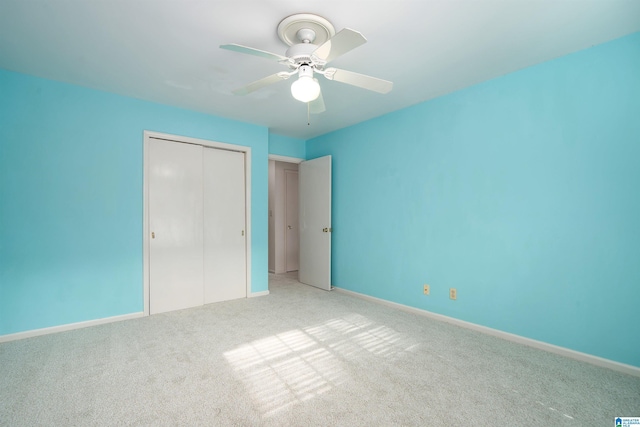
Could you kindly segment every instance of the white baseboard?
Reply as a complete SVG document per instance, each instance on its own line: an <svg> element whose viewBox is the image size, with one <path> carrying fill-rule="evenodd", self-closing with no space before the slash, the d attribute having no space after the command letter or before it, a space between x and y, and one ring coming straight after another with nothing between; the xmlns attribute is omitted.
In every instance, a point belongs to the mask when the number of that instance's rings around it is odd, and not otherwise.
<svg viewBox="0 0 640 427"><path fill-rule="evenodd" d="M248 297L250 298L264 296L269 295L269 291L267 289L266 291L254 292L251 293Z"/></svg>
<svg viewBox="0 0 640 427"><path fill-rule="evenodd" d="M86 321L38 329L10 334L0 336L0 343L34 337L49 334L78 329L109 323L133 319L139 318L144 316L144 312L134 313Z"/></svg>
<svg viewBox="0 0 640 427"><path fill-rule="evenodd" d="M507 340L542 350L573 359L627 374L633 376L640 377L640 367L629 365L562 347L517 335L480 325L421 309L393 302L337 287L333 287L334 290L354 296L363 299L379 303L402 310L466 328Z"/></svg>

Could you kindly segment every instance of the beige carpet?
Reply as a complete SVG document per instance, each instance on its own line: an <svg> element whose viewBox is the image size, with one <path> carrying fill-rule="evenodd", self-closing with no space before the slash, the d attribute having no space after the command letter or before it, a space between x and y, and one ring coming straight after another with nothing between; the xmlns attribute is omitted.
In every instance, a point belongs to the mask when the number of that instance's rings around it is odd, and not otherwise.
<svg viewBox="0 0 640 427"><path fill-rule="evenodd" d="M327 292L299 284L290 276L270 276L270 296L221 303L145 318L0 344L0 426L112 426L116 425L247 426L450 426L614 426L614 416L640 416L640 378L582 363L340 293Z"/></svg>

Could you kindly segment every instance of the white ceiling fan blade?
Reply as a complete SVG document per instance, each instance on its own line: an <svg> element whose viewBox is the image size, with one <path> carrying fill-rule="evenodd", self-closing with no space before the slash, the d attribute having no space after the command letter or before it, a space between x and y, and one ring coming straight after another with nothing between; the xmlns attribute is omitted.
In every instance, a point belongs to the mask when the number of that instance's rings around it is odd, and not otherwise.
<svg viewBox="0 0 640 427"><path fill-rule="evenodd" d="M327 111L326 110L322 94L322 92L320 92L319 97L309 103L310 113L313 114L319 114L325 111Z"/></svg>
<svg viewBox="0 0 640 427"><path fill-rule="evenodd" d="M311 55L327 63L363 44L367 41L363 35L357 31L345 28L320 46Z"/></svg>
<svg viewBox="0 0 640 427"><path fill-rule="evenodd" d="M253 82L241 88L235 90L232 92L236 95L246 95L257 90L267 86L278 82L289 77L284 77L282 73L277 73Z"/></svg>
<svg viewBox="0 0 640 427"><path fill-rule="evenodd" d="M291 61L287 57L269 52L257 49L236 44L227 44L223 45L220 45L220 48L241 53L262 57L267 59L276 61L281 62L287 62Z"/></svg>
<svg viewBox="0 0 640 427"><path fill-rule="evenodd" d="M380 93L385 94L391 91L393 87L393 82L353 72L340 69L331 68L326 70L325 76L329 79L356 86L362 88Z"/></svg>

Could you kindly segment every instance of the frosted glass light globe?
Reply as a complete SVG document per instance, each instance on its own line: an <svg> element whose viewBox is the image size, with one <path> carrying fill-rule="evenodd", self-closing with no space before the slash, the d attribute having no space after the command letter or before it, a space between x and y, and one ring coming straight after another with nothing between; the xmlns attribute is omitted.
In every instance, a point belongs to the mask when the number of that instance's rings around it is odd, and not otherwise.
<svg viewBox="0 0 640 427"><path fill-rule="evenodd" d="M320 93L320 86L317 79L307 76L302 75L291 86L291 92L293 97L298 100L306 103L317 99Z"/></svg>

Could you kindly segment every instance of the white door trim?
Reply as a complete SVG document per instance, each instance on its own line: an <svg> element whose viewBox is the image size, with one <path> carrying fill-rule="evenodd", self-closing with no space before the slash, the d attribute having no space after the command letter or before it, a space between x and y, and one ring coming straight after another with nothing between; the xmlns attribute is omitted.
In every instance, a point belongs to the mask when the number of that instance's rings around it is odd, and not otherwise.
<svg viewBox="0 0 640 427"><path fill-rule="evenodd" d="M298 164L304 161L304 159L293 157L284 156L280 155L270 154L268 156L268 160L271 160L283 162L295 164Z"/></svg>
<svg viewBox="0 0 640 427"><path fill-rule="evenodd" d="M162 139L182 143L192 144L221 149L241 152L245 153L245 198L246 220L246 275L247 297L251 296L251 198L251 148L249 147L213 141L150 131L145 130L143 141L143 282L144 304L144 315L149 316L149 289L150 285L149 272L150 261L149 246L149 199L148 195L149 177L149 150L150 142L151 138Z"/></svg>

